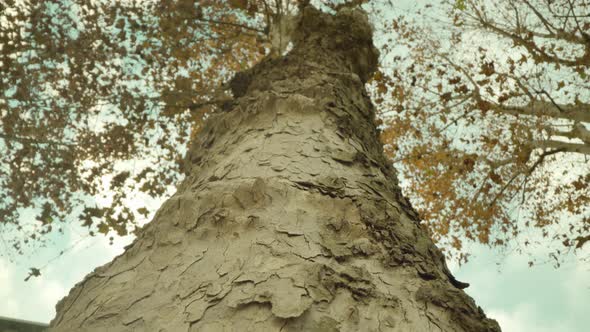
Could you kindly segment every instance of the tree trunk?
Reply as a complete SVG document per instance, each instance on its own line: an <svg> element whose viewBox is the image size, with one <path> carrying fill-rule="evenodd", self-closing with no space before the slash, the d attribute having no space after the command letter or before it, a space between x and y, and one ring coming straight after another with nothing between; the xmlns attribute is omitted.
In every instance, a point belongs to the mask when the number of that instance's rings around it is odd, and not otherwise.
<svg viewBox="0 0 590 332"><path fill-rule="evenodd" d="M374 111L363 85L377 67L378 53L372 44L372 31L364 12L345 10L334 17L307 6L300 15L298 29L293 38L294 48L287 56L264 61L250 70L236 76L230 85L235 98L225 111L210 117L187 154L187 177L125 253L90 274L57 304L57 314L51 325L55 331L369 331L501 331L496 322L488 318L461 289L466 285L453 278L445 265L444 257L420 227L418 218L400 191L394 171L383 154L374 122Z"/></svg>

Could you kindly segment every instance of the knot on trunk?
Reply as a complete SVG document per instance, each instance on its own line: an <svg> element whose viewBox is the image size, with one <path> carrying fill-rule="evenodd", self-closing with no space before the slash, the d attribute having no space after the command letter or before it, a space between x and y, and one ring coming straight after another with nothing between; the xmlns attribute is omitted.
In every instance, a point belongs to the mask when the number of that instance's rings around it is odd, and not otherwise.
<svg viewBox="0 0 590 332"><path fill-rule="evenodd" d="M363 82L366 82L377 68L378 64L379 52L373 44L373 29L366 12L361 9L352 9L346 8L338 11L336 15L325 13L311 6L305 6L301 11L298 25L293 36L294 47L306 49L306 54L315 55L315 58L330 62L332 54L339 56L349 65L351 70L359 76Z"/></svg>

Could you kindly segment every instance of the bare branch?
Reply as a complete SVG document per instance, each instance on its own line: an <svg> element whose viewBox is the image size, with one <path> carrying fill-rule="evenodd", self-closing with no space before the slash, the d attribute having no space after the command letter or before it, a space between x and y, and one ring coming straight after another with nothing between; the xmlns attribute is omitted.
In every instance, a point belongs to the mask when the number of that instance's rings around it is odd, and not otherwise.
<svg viewBox="0 0 590 332"><path fill-rule="evenodd" d="M589 45L590 43L590 37L586 31L580 26L580 21L579 23L578 17L574 12L574 6L571 0L568 0L568 3L570 7L571 12L574 13L572 16L576 24L577 28L580 33L584 38Z"/></svg>
<svg viewBox="0 0 590 332"><path fill-rule="evenodd" d="M512 40L515 44L526 48L536 60L549 63L552 63L570 66L590 65L590 57L585 56L581 56L571 60L548 54L545 50L540 47L531 39L525 39L518 34L500 27L489 20L487 20L483 14L479 10L475 9L476 16L479 23L482 27L498 34L498 35L506 37ZM577 39L578 43L579 39Z"/></svg>
<svg viewBox="0 0 590 332"><path fill-rule="evenodd" d="M555 130L554 128L549 126L545 127L548 133L552 136L558 136L565 137L571 139L578 139L582 140L585 144L590 144L590 130L586 129L584 125L580 124L575 124L571 130L567 131L559 130Z"/></svg>
<svg viewBox="0 0 590 332"><path fill-rule="evenodd" d="M549 150L542 153L532 166L525 171L520 171L515 173L510 179L501 189L499 193L497 194L489 205L490 207L494 205L508 187L518 176L523 174L527 177L534 172L537 167L543 163L546 157L557 153L564 152L565 148L560 147L553 150Z"/></svg>
<svg viewBox="0 0 590 332"><path fill-rule="evenodd" d="M8 140L17 141L22 143L37 144L43 144L61 146L72 147L76 145L75 143L71 142L63 142L46 139L40 138L21 137L12 135L8 135L0 133L0 138Z"/></svg>
<svg viewBox="0 0 590 332"><path fill-rule="evenodd" d="M225 25L248 30L257 32L262 34L266 34L264 30L245 25L231 22L220 21L211 19L207 19L198 17L194 17L195 20L206 23L218 25Z"/></svg>
<svg viewBox="0 0 590 332"><path fill-rule="evenodd" d="M561 149L561 151L568 152L578 153L586 155L590 155L590 145L582 143L573 143L565 142L557 140L544 140L542 141L533 141L532 143L534 147L541 148L546 148Z"/></svg>
<svg viewBox="0 0 590 332"><path fill-rule="evenodd" d="M590 14L586 14L582 15L554 15L554 17L567 18L575 17L579 18L590 17Z"/></svg>
<svg viewBox="0 0 590 332"><path fill-rule="evenodd" d="M193 103L185 106L189 109L192 111L197 110L201 108L206 106L217 105L221 105L226 102L232 100L232 98L228 97L226 98L209 100L209 101L202 102L198 103Z"/></svg>
<svg viewBox="0 0 590 332"><path fill-rule="evenodd" d="M520 106L511 106L495 103L491 103L491 109L498 112L516 116L520 115L545 116L553 118L564 119L579 122L590 122L590 104L566 105L559 105L557 106L551 102L540 100L533 100L526 105Z"/></svg>
<svg viewBox="0 0 590 332"><path fill-rule="evenodd" d="M533 6L531 4L528 0L523 0L524 3L530 8L543 24L549 32L550 34L554 34L554 30L556 29L537 9Z"/></svg>

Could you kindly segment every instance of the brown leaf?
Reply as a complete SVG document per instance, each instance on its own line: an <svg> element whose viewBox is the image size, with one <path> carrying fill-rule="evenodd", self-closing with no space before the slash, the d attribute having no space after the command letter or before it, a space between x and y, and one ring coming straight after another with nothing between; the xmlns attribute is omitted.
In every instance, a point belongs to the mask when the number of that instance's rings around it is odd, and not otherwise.
<svg viewBox="0 0 590 332"><path fill-rule="evenodd" d="M578 249L582 248L585 244L585 243L590 242L590 235L586 235L588 236L580 236L574 239L577 241L576 246L575 248Z"/></svg>
<svg viewBox="0 0 590 332"><path fill-rule="evenodd" d="M489 176L492 181L497 184L502 184L502 181L501 176L500 176L494 172L490 172Z"/></svg>
<svg viewBox="0 0 590 332"><path fill-rule="evenodd" d="M231 7L244 10L248 8L248 4L250 2L247 0L228 0L228 2Z"/></svg>

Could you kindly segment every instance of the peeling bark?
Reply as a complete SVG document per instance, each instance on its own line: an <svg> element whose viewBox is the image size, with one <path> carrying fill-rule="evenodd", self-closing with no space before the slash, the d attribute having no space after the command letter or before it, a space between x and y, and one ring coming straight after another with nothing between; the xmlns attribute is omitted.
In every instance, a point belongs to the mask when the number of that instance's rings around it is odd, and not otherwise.
<svg viewBox="0 0 590 332"><path fill-rule="evenodd" d="M300 17L292 51L287 56L267 60L238 76L231 86L236 97L229 110L211 117L187 154L187 177L125 253L91 273L58 303L51 331L476 331L501 331L496 322L488 318L460 288L467 286L452 277L441 253L419 226L417 215L402 195L393 169L384 156L374 121L374 111L363 85L377 67L378 53L372 43L372 32L365 14L359 11L342 11L334 17L306 6Z"/></svg>

